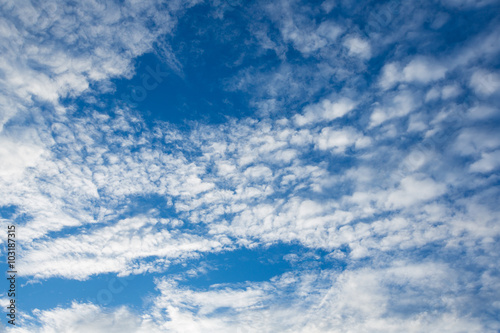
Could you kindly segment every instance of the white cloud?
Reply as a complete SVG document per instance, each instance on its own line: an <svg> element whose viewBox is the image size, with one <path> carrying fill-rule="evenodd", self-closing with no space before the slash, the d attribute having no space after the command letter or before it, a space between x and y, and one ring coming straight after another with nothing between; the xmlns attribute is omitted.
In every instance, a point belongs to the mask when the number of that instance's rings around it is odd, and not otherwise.
<svg viewBox="0 0 500 333"><path fill-rule="evenodd" d="M157 327L148 321L146 317L141 318L129 309L125 307L118 308L111 311L102 308L91 303L84 303L84 304L73 302L70 308L56 308L49 310L35 310L34 314L39 324L37 325L24 325L15 329L16 332L33 332L44 333L67 332L81 333L94 332L98 333L111 332L128 332L132 333L149 332L160 332ZM6 332L15 331L10 328Z"/></svg>
<svg viewBox="0 0 500 333"><path fill-rule="evenodd" d="M385 90L392 88L395 85L401 82L426 84L443 79L448 70L448 68L436 60L428 57L417 56L413 59L402 69L400 64L393 62L386 64L382 69L379 85Z"/></svg>
<svg viewBox="0 0 500 333"><path fill-rule="evenodd" d="M360 148L364 148L370 145L370 139L366 137L362 134L358 132L354 129L349 127L345 127L341 129L337 129L330 127L322 129L320 134L317 139L317 147L322 150L330 150L336 153L343 153L348 148L353 146L358 149Z"/></svg>
<svg viewBox="0 0 500 333"><path fill-rule="evenodd" d="M427 201L435 198L445 193L446 189L445 185L437 183L431 179L416 179L413 177L407 177L403 179L402 178L400 186L397 190L389 193L386 202L386 206L393 208L410 207L416 203L422 201Z"/></svg>
<svg viewBox="0 0 500 333"><path fill-rule="evenodd" d="M492 171L496 169L500 166L500 151L499 150L489 153L482 153L481 155L481 159L475 162L470 165L470 170L473 172L478 172L487 173Z"/></svg>
<svg viewBox="0 0 500 333"><path fill-rule="evenodd" d="M268 13L278 26L279 30L284 41L292 44L295 49L307 56L322 49L335 42L339 35L342 33L343 29L331 21L325 21L318 25L306 15L303 15L299 4L291 2L285 2L281 1L267 4L266 8Z"/></svg>
<svg viewBox="0 0 500 333"><path fill-rule="evenodd" d="M325 37L328 41L333 42L337 39L342 32L343 30L342 28L330 21L323 21L319 26L316 31L319 35Z"/></svg>
<svg viewBox="0 0 500 333"><path fill-rule="evenodd" d="M461 92L461 90L459 86L455 84L450 84L452 85L448 85L444 86L441 93L442 93L442 98L446 100L447 99L453 98L459 96L459 95Z"/></svg>
<svg viewBox="0 0 500 333"><path fill-rule="evenodd" d="M24 142L5 137L6 136L0 136L0 160L2 160L2 167L0 170L0 178L9 183L15 182L25 174L27 168L35 167L38 163L42 154L44 153L45 149L38 145L24 141Z"/></svg>
<svg viewBox="0 0 500 333"><path fill-rule="evenodd" d="M434 60L427 58L420 57L411 61L403 70L403 80L407 82L411 82L415 81L421 83L427 83L438 80L444 78L445 74L447 70L446 67L440 64Z"/></svg>
<svg viewBox="0 0 500 333"><path fill-rule="evenodd" d="M31 106L34 99L39 99L54 104L57 108L59 98L76 96L87 90L92 83L118 77L130 77L134 70L132 60L139 55L152 50L153 44L157 38L172 31L175 24L175 15L179 14L183 9L193 5L192 1L175 5L173 1L167 10L164 6L159 16L156 0L142 3L130 2L124 3L119 9L116 4L91 2L79 5L77 10L66 4L55 2L32 3L28 2L12 2L4 7L2 24L0 28L0 40L3 45L9 45L3 52L0 67L4 77L1 86L9 92L0 103L5 106L10 106L10 111L0 114L0 130L18 111L22 111Z"/></svg>
<svg viewBox="0 0 500 333"><path fill-rule="evenodd" d="M305 107L304 110L303 115L296 115L294 118L295 122L298 126L302 126L322 121L330 121L342 117L351 111L356 107L357 103L347 98L342 98L336 101L332 101L328 99L325 99L318 103Z"/></svg>
<svg viewBox="0 0 500 333"><path fill-rule="evenodd" d="M344 42L344 46L348 48L349 52L349 55L359 56L360 58L367 59L371 57L371 48L369 42L360 38L356 37L348 37Z"/></svg>
<svg viewBox="0 0 500 333"><path fill-rule="evenodd" d="M495 108L488 105L476 105L472 107L467 111L468 118L469 117L473 119L487 119L492 117L497 111Z"/></svg>
<svg viewBox="0 0 500 333"><path fill-rule="evenodd" d="M160 294L154 297L151 306L139 312L123 307L105 311L92 303L82 304L74 303L69 307L34 312L34 319L15 331L46 333L69 329L73 332L167 332L279 332L283 331L306 332L348 332L371 331L399 332L403 330L413 332L456 332L464 329L470 332L489 331L476 315L469 314L472 291L460 284L459 272L453 270L445 264L431 262L416 264L410 262L396 261L383 268L361 268L350 271L339 272L326 270L322 272L309 271L298 274L287 273L266 282L241 284L237 286L215 285L203 290L194 290L179 286L176 282L164 278L156 281Z"/></svg>
<svg viewBox="0 0 500 333"><path fill-rule="evenodd" d="M387 103L382 106L376 106L373 111L370 118L370 127L377 126L389 120L394 118L406 116L414 110L419 106L412 93L408 91L402 91L394 96L391 101Z"/></svg>
<svg viewBox="0 0 500 333"><path fill-rule="evenodd" d="M173 259L195 257L201 252L217 252L230 245L229 240L225 238L213 239L183 232L177 228L183 224L178 221L137 217L119 221L113 225L97 228L91 233L58 238L54 240L38 242L28 247L28 251L19 265L19 269L23 274L37 278L44 278L55 276L76 279L85 279L92 275L113 272L123 275L136 274L146 271L153 271L164 270ZM153 263L140 262L146 258L153 259Z"/></svg>
<svg viewBox="0 0 500 333"><path fill-rule="evenodd" d="M472 75L470 79L470 83L469 83L472 88L478 95L483 96L488 96L494 94L500 90L500 75L497 73L484 70L476 70Z"/></svg>
<svg viewBox="0 0 500 333"><path fill-rule="evenodd" d="M489 131L485 131L479 130L472 128L467 128L460 131L460 133L456 139L454 145L454 149L463 155L470 155L477 154L489 151L500 147L500 138Z"/></svg>
<svg viewBox="0 0 500 333"><path fill-rule="evenodd" d="M389 63L385 65L384 65L379 83L381 87L385 90L392 88L394 85L398 83L401 79L400 69L398 64L393 62L394 63Z"/></svg>

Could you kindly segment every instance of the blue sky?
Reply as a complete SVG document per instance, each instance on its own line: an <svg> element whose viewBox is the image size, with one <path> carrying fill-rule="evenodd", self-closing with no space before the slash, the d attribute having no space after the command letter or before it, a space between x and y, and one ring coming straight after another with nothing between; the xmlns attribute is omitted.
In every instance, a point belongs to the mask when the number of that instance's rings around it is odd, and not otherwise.
<svg viewBox="0 0 500 333"><path fill-rule="evenodd" d="M500 2L493 0L377 1L243 1L239 0L143 1L1 1L0 8L0 219L4 236L10 223L17 226L18 305L16 327L8 324L6 315L0 323L1 332L420 332L500 332L500 183ZM6 236L1 237L0 267L6 272ZM6 281L0 289L0 304L4 310L9 301Z"/></svg>

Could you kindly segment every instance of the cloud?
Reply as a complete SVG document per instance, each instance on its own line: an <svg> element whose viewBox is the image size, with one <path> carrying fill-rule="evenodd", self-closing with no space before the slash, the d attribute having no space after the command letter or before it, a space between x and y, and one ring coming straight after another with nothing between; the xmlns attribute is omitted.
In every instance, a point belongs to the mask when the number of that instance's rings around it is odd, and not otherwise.
<svg viewBox="0 0 500 333"><path fill-rule="evenodd" d="M414 332L425 331L430 332L457 331L465 328L469 332L488 331L491 321L481 322L480 313L470 313L469 302L473 294L471 289L461 283L457 272L446 264L430 262L417 264L398 261L380 268L363 268L342 272L327 270L322 272L310 271L300 274L288 273L274 278L267 282L253 283L247 282L238 286L214 285L204 290L195 290L180 286L177 282L164 278L157 280L158 295L153 298L151 307L141 314L121 306L108 312L90 303L82 304L74 303L69 307L34 312L34 321L26 324L30 332L51 332L68 328L75 332L95 331L156 332L203 332L207 331L228 332L272 332L289 330L299 332L330 332L373 331L382 328L386 331L397 332L411 327ZM461 292L461 297L453 297Z"/></svg>
<svg viewBox="0 0 500 333"><path fill-rule="evenodd" d="M359 149L360 148L364 148L370 145L370 139L357 132L353 128L345 127L339 130L329 127L322 129L320 134L317 140L317 147L322 150L331 150L335 153L342 153L349 147L354 146Z"/></svg>
<svg viewBox="0 0 500 333"><path fill-rule="evenodd" d="M361 39L357 37L348 37L344 42L344 46L348 48L349 52L349 56L350 55L358 56L364 59L367 59L371 57L371 48L369 43L365 40Z"/></svg>
<svg viewBox="0 0 500 333"><path fill-rule="evenodd" d="M403 91L396 94L384 105L375 107L371 115L370 120L370 127L377 126L391 119L401 117L407 115L417 108L419 104L413 94L408 91Z"/></svg>
<svg viewBox="0 0 500 333"><path fill-rule="evenodd" d="M414 81L422 83L427 83L438 80L443 78L446 72L446 68L438 63L430 59L424 58L418 58L411 61L403 70L403 75L404 81L408 82L412 82Z"/></svg>
<svg viewBox="0 0 500 333"><path fill-rule="evenodd" d="M408 177L401 180L400 188L397 190L389 194L387 198L386 205L393 208L409 207L420 201L427 201L435 198L445 193L446 189L444 185L435 183L433 180L429 179L418 180L412 177Z"/></svg>
<svg viewBox="0 0 500 333"><path fill-rule="evenodd" d="M448 69L443 65L434 59L426 57L414 57L407 65L402 68L399 63L388 63L383 68L379 84L384 90L389 89L401 82L425 84L443 79Z"/></svg>
<svg viewBox="0 0 500 333"><path fill-rule="evenodd" d="M141 332L159 332L159 330L145 320L138 317L131 310L124 307L116 309L112 311L103 311L102 308L91 303L79 303L73 302L69 308L57 308L49 310L35 310L34 314L40 326L35 326L27 325L16 328L16 332L34 332L47 333L64 331L69 332L82 333L91 331L94 332L128 332L132 333ZM13 331L10 327L7 332Z"/></svg>
<svg viewBox="0 0 500 333"><path fill-rule="evenodd" d="M382 72L380 82L380 86L384 89L389 89L391 88L401 80L401 76L399 67L397 63L388 63L382 68Z"/></svg>
<svg viewBox="0 0 500 333"><path fill-rule="evenodd" d="M305 107L303 115L298 115L294 116L295 122L298 126L303 126L308 124L315 123L321 121L330 121L342 117L351 111L355 108L357 103L347 98L343 98L339 100L334 102L328 99L325 99L318 103Z"/></svg>
<svg viewBox="0 0 500 333"><path fill-rule="evenodd" d="M317 26L308 16L301 13L300 9L302 5L295 2L290 2L280 1L266 6L267 12L276 23L284 41L292 44L295 49L306 55L316 52L332 43L334 43L343 30L343 29L331 21L325 21ZM307 14L308 7L304 6L305 11Z"/></svg>
<svg viewBox="0 0 500 333"><path fill-rule="evenodd" d="M491 132L485 131L479 131L474 128L466 128L461 130L454 144L454 148L462 155L472 155L488 151L495 149L500 146L500 139L492 134Z"/></svg>
<svg viewBox="0 0 500 333"><path fill-rule="evenodd" d="M496 169L500 166L500 151L495 151L491 153L482 153L481 155L481 159L475 162L470 165L470 170L473 172L477 172L488 173Z"/></svg>
<svg viewBox="0 0 500 333"><path fill-rule="evenodd" d="M494 72L490 72L483 70L476 70L472 75L469 83L471 87L478 95L483 96L488 96L493 94L500 90L500 75Z"/></svg>
<svg viewBox="0 0 500 333"><path fill-rule="evenodd" d="M19 269L25 275L32 276L37 279L55 276L76 279L85 279L92 275L113 272L123 275L136 274L146 271L161 271L168 267L171 259L176 260L181 258L196 257L203 252L219 252L231 244L227 238L211 239L193 234L185 233L177 229L183 223L175 220L155 219L141 217L119 220L116 224L98 228L93 232L86 235L73 235L56 239L49 242L43 241L37 242L32 246L28 246L28 251L19 265ZM142 259L153 259L149 263Z"/></svg>
<svg viewBox="0 0 500 333"><path fill-rule="evenodd" d="M468 117L472 119L486 119L491 118L493 117L495 113L495 109L489 105L479 104L480 105L475 105L470 108L467 113Z"/></svg>
<svg viewBox="0 0 500 333"><path fill-rule="evenodd" d="M76 8L59 2L51 1L42 3L18 2L4 6L0 37L1 43L10 46L4 50L2 57L7 61L0 62L0 69L3 73L2 90L8 92L0 103L11 110L0 114L0 129L19 111L23 111L25 107L32 107L32 103L38 99L52 103L56 108L60 98L77 96L88 90L91 84L117 77L131 77L134 71L133 59L152 50L154 42L161 36L171 32L176 22L176 15L197 2L187 2L183 4L173 2L167 7L158 5L157 1L151 1L141 4L128 2L119 8L116 4L109 2L104 3L90 2ZM163 8L159 13L157 8Z"/></svg>
<svg viewBox="0 0 500 333"><path fill-rule="evenodd" d="M0 158L4 163L0 172L0 177L9 182L13 182L19 179L24 173L25 169L36 166L41 156L44 152L43 147L25 141L21 142L15 139L4 137L0 137Z"/></svg>

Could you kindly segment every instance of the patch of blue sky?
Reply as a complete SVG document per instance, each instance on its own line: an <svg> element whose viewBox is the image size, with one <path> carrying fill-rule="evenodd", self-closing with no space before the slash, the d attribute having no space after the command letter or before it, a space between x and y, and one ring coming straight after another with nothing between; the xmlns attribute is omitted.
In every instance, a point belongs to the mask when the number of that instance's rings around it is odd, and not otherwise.
<svg viewBox="0 0 500 333"><path fill-rule="evenodd" d="M55 277L36 281L25 277L20 277L16 283L23 288L17 299L23 311L28 312L32 309L46 310L58 307L67 307L74 301L84 303L90 302L101 306L111 308L124 305L138 309L147 306L155 292L155 279L163 277L172 277L179 280L179 285L192 288L196 290L205 290L214 285L239 285L244 286L249 283L264 282L288 272L293 272L299 270L317 270L332 269L340 272L347 266L343 260L333 258L325 259L329 252L322 250L305 248L299 244L276 244L252 249L240 248L235 250L216 253L200 254L199 258L187 260L180 263L174 262L161 272L149 272L145 274L134 274L120 277L113 273L94 275L83 281ZM146 258L143 262L153 262L154 258Z"/></svg>
<svg viewBox="0 0 500 333"><path fill-rule="evenodd" d="M202 261L203 265L189 265L188 267L197 267L206 268L206 272L193 277L184 279L179 282L180 285L192 287L198 289L205 289L213 285L224 285L239 284L244 285L249 282L264 282L288 272L304 270L312 270L333 269L342 271L346 265L344 261L336 259L325 260L325 258L330 252L319 249L311 249L296 243L294 244L278 243L274 244L250 249L246 248L239 248L235 250L219 253L210 253L202 257Z"/></svg>
<svg viewBox="0 0 500 333"><path fill-rule="evenodd" d="M19 207L15 205L8 205L4 206L0 206L0 216L1 218L11 220L18 211Z"/></svg>
<svg viewBox="0 0 500 333"><path fill-rule="evenodd" d="M139 274L120 277L115 274L108 273L92 276L87 280L81 281L56 277L34 282L30 279L22 277L19 278L17 284L22 287L22 291L17 298L21 310L29 313L33 309L45 310L60 307L66 307L70 306L72 302L91 303L105 307L114 307L124 305L134 308L141 309L148 301L148 299L154 291L154 277L161 276L158 274Z"/></svg>
<svg viewBox="0 0 500 333"><path fill-rule="evenodd" d="M28 213L22 211L19 206L15 205L6 205L8 206L4 206L0 207L0 218L4 219L4 221L7 221L16 225L23 225L28 222L32 220L32 216Z"/></svg>

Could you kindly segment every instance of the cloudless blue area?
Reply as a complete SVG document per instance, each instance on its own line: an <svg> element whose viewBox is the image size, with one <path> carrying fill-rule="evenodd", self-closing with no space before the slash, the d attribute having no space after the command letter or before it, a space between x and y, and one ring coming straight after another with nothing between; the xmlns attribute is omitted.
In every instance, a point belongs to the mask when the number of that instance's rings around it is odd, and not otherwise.
<svg viewBox="0 0 500 333"><path fill-rule="evenodd" d="M52 278L33 283L25 284L30 279L22 278L17 279L18 288L22 286L22 290L18 293L17 302L21 310L28 311L35 308L43 310L58 307L69 307L73 301L84 303L91 302L97 305L113 307L123 304L140 307L149 294L153 292L155 286L153 282L154 274L142 275L132 275L125 277L117 277L116 274L102 274L90 278L84 281L72 280L61 278Z"/></svg>

